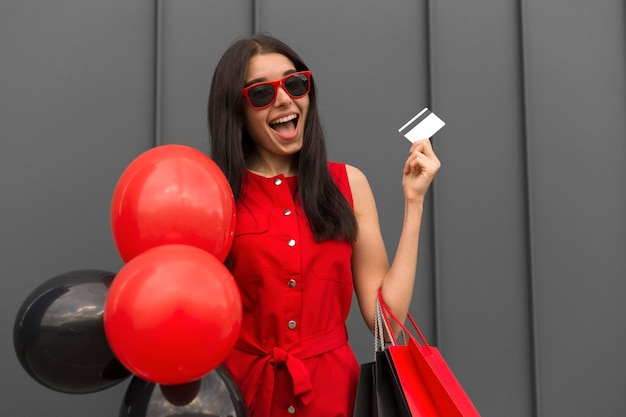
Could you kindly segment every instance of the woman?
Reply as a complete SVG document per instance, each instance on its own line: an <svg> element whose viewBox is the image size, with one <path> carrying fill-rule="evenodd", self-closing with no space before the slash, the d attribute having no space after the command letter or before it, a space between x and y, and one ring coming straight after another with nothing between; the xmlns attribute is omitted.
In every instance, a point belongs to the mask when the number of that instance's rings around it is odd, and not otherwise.
<svg viewBox="0 0 626 417"><path fill-rule="evenodd" d="M327 161L325 143L319 119L314 77L302 60L291 48L275 38L263 35L236 41L224 54L215 71L210 92L208 113L211 141L211 156L229 179L237 204L237 225L228 263L239 286L243 302L243 323L241 335L226 364L240 385L252 417L289 416L352 416L359 366L348 343L345 324L354 290L365 322L373 330L376 297L380 289L387 303L400 318L406 317L411 299L416 269L419 233L425 195L440 165L428 139L412 145L402 176L405 204L403 227L395 258L390 267L380 229L374 197L365 175L355 167Z"/></svg>

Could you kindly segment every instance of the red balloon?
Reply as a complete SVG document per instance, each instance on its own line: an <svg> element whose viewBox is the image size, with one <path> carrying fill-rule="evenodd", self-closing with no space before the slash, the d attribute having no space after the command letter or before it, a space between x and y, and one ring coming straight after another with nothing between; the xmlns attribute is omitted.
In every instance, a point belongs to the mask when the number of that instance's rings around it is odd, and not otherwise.
<svg viewBox="0 0 626 417"><path fill-rule="evenodd" d="M213 254L222 262L226 259L234 238L235 208L232 190L224 174L213 160L198 150L182 145L172 144L151 148L134 159L123 172L114 189L111 208L111 222L114 241L122 258L126 262L148 249L167 244L185 244L201 248Z"/></svg>
<svg viewBox="0 0 626 417"><path fill-rule="evenodd" d="M221 364L234 346L241 328L242 308L239 291L229 270L212 254L189 245L164 245L146 251L130 261L121 268L109 289L104 308L104 324L106 337L114 354L127 369L144 380L162 384L181 384L197 380Z"/></svg>

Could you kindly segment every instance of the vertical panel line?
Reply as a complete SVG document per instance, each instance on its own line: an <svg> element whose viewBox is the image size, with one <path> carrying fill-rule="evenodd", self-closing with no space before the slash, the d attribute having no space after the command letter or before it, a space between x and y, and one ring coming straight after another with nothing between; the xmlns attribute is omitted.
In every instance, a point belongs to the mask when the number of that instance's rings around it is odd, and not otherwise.
<svg viewBox="0 0 626 417"><path fill-rule="evenodd" d="M162 54L163 32L163 0L156 0L155 26L154 63L154 106L153 110L154 126L154 147L159 146L163 144L162 133Z"/></svg>
<svg viewBox="0 0 626 417"><path fill-rule="evenodd" d="M259 33L260 29L260 0L253 0L252 3L253 8L252 13L253 13L252 20L252 34L255 35Z"/></svg>
<svg viewBox="0 0 626 417"><path fill-rule="evenodd" d="M430 204L432 220L431 253L431 258L433 275L432 279L433 313L433 343L438 346L440 345L441 326L440 301L441 294L440 287L439 238L437 224L437 181L435 180L431 186L431 195ZM431 0L426 0L425 5L426 29L425 33L426 39L427 71L427 102L430 109L432 110L435 104L434 91L434 23L434 12Z"/></svg>
<svg viewBox="0 0 626 417"><path fill-rule="evenodd" d="M539 350L538 341L538 318L536 300L536 277L534 259L533 210L532 185L532 170L530 162L531 155L530 142L530 120L528 78L528 43L526 37L527 30L526 24L524 0L518 0L518 22L519 56L521 67L521 85L520 92L521 100L523 155L525 200L527 205L525 209L527 255L529 328L530 342L531 382L533 416L541 417L540 400L540 390L539 373L540 369L538 355Z"/></svg>

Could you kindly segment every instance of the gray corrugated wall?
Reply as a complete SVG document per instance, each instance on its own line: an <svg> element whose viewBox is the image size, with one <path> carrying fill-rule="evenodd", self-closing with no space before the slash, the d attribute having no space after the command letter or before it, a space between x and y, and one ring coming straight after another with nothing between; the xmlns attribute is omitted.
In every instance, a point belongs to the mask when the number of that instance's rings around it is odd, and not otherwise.
<svg viewBox="0 0 626 417"><path fill-rule="evenodd" d="M116 416L127 384L94 394L74 395L56 393L37 384L23 372L12 349L12 324L20 304L39 283L62 272L88 267L117 271L121 265L109 232L108 213L111 193L122 170L136 155L157 143L184 143L206 151L205 104L213 68L225 48L237 37L257 31L269 31L293 45L314 70L318 85L331 158L359 166L368 176L376 194L389 254L392 258L401 225L402 195L399 180L408 145L395 130L425 105L431 106L448 124L433 140L443 165L429 197L412 311L431 341L438 345L484 417L626 416L626 337L624 328L626 284L626 62L625 5L621 0L500 0L284 1L136 0L76 1L5 0L0 5L0 155L1 237L0 241L1 317L2 415ZM350 337L360 361L371 359L371 339L355 310L350 318Z"/></svg>

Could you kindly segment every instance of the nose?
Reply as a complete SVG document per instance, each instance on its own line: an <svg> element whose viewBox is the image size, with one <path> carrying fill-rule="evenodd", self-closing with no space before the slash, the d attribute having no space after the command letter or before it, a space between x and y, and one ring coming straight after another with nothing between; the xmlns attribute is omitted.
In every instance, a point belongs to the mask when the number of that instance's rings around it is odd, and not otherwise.
<svg viewBox="0 0 626 417"><path fill-rule="evenodd" d="M291 98L287 93L282 85L277 88L276 97L274 104L277 107L288 104L290 103L292 99Z"/></svg>

